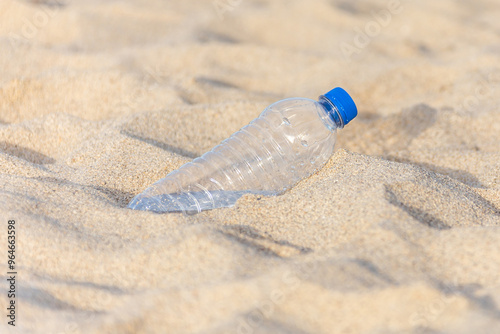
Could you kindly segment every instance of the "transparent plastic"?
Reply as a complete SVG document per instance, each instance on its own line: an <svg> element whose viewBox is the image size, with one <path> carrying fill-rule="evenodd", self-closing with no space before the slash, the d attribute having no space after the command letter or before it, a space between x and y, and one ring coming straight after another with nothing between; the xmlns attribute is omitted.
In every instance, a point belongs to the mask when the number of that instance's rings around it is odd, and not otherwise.
<svg viewBox="0 0 500 334"><path fill-rule="evenodd" d="M322 96L319 101L303 98L292 98L279 101L266 108L258 117L208 152L181 167L155 183L133 199L127 207L137 210L147 210L157 212L183 212L187 214L199 213L204 210L233 206L240 197L245 194L278 195L284 192L322 167L332 155L336 139L336 129L344 127L336 107L327 99Z"/></svg>

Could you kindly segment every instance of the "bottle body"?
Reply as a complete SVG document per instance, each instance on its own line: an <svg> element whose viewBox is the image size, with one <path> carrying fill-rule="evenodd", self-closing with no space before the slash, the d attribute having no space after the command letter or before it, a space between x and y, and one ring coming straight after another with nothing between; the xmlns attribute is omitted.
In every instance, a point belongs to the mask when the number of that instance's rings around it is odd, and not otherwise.
<svg viewBox="0 0 500 334"><path fill-rule="evenodd" d="M279 101L266 108L257 118L208 152L170 173L134 198L128 207L133 209L160 212L173 212L196 213L206 210L233 206L238 198L247 193L267 195L279 195L304 178L312 174L325 164L333 152L336 139L336 128L344 126L335 119L336 112L334 104L302 98L294 98Z"/></svg>

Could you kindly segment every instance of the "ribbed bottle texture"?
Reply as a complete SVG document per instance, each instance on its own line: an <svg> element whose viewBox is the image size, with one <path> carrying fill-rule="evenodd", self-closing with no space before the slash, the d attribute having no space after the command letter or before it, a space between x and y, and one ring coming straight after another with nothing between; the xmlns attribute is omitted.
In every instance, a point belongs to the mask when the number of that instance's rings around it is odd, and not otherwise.
<svg viewBox="0 0 500 334"><path fill-rule="evenodd" d="M333 152L336 138L336 128L340 125L331 114L336 112L335 106L303 98L283 100L271 105L262 112L260 116L208 152L172 172L135 197L128 206L132 209L160 212L173 212L196 213L206 210L235 205L238 198L247 193L267 195L277 195L285 191L302 179L312 174L326 163Z"/></svg>

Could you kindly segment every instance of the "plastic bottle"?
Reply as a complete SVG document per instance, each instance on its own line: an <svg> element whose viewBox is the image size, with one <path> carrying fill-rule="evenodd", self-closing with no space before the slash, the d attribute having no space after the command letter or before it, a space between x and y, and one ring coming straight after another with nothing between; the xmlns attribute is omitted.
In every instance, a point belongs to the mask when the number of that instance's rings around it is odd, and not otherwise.
<svg viewBox="0 0 500 334"><path fill-rule="evenodd" d="M128 206L132 209L159 212L183 212L189 214L198 213L204 210L233 206L243 194L279 195L304 178L311 175L325 164L333 153L337 128L342 128L358 114L354 101L343 88L336 88L319 97L319 101L305 98L290 98L279 101L266 108L258 117L208 152L181 167L155 183L133 199Z"/></svg>

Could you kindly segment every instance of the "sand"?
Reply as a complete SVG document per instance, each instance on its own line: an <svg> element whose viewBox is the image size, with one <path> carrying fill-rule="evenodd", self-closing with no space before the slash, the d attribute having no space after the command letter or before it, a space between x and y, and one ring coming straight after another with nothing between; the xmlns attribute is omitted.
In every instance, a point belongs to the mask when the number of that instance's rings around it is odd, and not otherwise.
<svg viewBox="0 0 500 334"><path fill-rule="evenodd" d="M497 1L297 1L230 0L210 1L0 1L0 241L1 253L1 333L500 333L500 72L499 61L500 7ZM210 149L258 115L269 104L282 98L298 96L314 98L337 86L344 86L358 104L359 116L338 134L338 148L324 168L279 197L243 196L233 208L210 211L191 216L133 211L125 207L132 197L169 172ZM16 220L16 328L7 325L7 220Z"/></svg>

